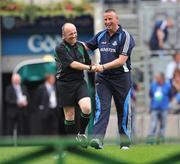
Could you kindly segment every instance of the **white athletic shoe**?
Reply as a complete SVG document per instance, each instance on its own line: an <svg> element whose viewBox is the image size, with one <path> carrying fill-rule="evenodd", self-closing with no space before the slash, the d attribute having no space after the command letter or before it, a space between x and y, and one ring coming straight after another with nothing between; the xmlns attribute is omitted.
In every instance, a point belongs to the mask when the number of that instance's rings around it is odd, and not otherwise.
<svg viewBox="0 0 180 164"><path fill-rule="evenodd" d="M129 150L129 147L127 146L122 146L121 149L124 150Z"/></svg>

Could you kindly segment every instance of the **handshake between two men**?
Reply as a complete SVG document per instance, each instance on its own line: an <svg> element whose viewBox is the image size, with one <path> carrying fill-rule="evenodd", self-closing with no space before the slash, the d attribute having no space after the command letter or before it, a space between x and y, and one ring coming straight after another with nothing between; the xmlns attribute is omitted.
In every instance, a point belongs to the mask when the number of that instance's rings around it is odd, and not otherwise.
<svg viewBox="0 0 180 164"><path fill-rule="evenodd" d="M94 65L89 66L89 71L94 72L103 72L105 69L104 65L96 64Z"/></svg>

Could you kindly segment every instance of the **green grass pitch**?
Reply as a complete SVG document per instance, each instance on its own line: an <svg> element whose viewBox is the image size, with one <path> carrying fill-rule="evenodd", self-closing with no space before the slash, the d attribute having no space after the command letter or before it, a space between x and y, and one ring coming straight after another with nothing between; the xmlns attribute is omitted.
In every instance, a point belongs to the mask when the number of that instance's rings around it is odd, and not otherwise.
<svg viewBox="0 0 180 164"><path fill-rule="evenodd" d="M104 155L109 157L129 163L136 164L145 163L143 164L154 163L161 161L163 162L160 162L165 164L170 162L168 161L172 161L173 164L180 164L180 148L180 144L173 144L151 145L147 145L143 144L141 145L136 145L132 146L129 150L122 150L116 145L111 146L109 145L105 145L104 149L100 150L96 150L90 147L86 150L84 151L89 151L94 152L98 154ZM23 155L27 153L32 152L39 149L39 147L0 147L0 163L5 160L12 159L20 155ZM66 151L63 154L64 163L67 164L99 164L102 162L95 161L77 156ZM50 164L57 163L58 155L53 153L43 157L42 158L27 162L24 163L26 164ZM175 156L177 157L175 158L171 158ZM179 156L177 159L178 154Z"/></svg>

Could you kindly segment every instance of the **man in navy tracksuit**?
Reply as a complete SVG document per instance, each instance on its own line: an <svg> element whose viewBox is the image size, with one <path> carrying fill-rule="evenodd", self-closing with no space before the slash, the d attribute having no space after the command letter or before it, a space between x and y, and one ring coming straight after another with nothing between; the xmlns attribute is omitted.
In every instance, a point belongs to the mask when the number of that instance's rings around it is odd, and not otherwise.
<svg viewBox="0 0 180 164"><path fill-rule="evenodd" d="M130 58L132 50L135 45L134 40L131 35L118 24L119 20L115 10L111 9L107 9L104 14L104 21L106 29L100 32L90 40L85 43L87 49L94 50L98 48L101 56L99 65L97 65L96 70L98 72L97 77L97 95L96 100L100 101L99 105L96 107L95 120L93 130L93 138L89 144L97 149L103 148L103 141L109 120L111 104L112 96L115 102L117 112L119 132L121 136L125 137L129 142L121 142L121 148L128 148L131 135L131 107L130 103L131 95L131 80L130 69L131 71L130 63L131 65Z"/></svg>

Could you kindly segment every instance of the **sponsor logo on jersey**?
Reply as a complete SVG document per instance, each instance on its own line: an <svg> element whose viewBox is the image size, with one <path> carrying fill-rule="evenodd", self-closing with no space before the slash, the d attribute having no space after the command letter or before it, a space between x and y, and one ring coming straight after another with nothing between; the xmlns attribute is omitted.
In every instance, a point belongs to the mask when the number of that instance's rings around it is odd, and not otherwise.
<svg viewBox="0 0 180 164"><path fill-rule="evenodd" d="M116 52L116 49L112 48L100 48L100 51L103 52Z"/></svg>

